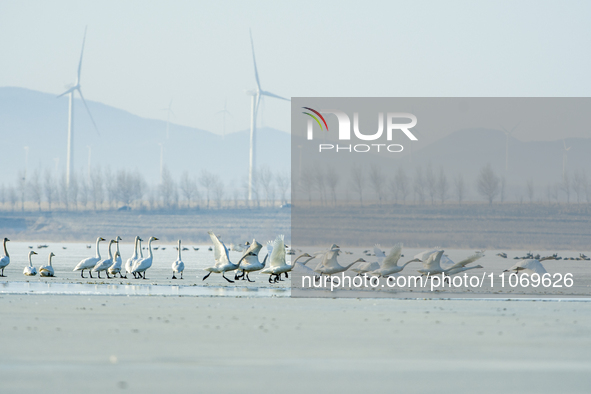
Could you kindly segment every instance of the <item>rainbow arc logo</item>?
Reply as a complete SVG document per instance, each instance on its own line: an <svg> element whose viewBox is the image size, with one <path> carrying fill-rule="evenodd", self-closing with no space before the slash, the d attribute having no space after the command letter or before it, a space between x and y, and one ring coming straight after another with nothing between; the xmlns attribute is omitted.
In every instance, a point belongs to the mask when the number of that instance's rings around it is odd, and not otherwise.
<svg viewBox="0 0 591 394"><path fill-rule="evenodd" d="M323 128L322 124L319 119L314 115L317 115L321 119L328 132L328 128L327 123L321 113L311 108L307 107L301 107L303 108L310 111L314 113L315 114L312 114L308 112L301 112L313 118L319 125L321 129L322 131L323 129Z"/></svg>

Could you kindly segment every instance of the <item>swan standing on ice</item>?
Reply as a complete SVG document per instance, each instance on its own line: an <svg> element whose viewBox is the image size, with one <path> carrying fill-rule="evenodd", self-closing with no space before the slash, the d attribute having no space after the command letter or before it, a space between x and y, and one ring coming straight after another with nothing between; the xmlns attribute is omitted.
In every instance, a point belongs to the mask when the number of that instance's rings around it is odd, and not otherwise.
<svg viewBox="0 0 591 394"><path fill-rule="evenodd" d="M28 259L29 265L24 268L23 274L26 276L36 276L37 274L37 269L33 266L32 261L32 255L35 254L35 255L38 254L34 251L30 251L28 255Z"/></svg>
<svg viewBox="0 0 591 394"><path fill-rule="evenodd" d="M39 275L42 277L53 277L54 275L54 269L52 266L52 257L56 256L55 255L52 251L49 255L48 261L48 265L41 266L39 269Z"/></svg>
<svg viewBox="0 0 591 394"><path fill-rule="evenodd" d="M542 258L540 260L534 259L527 259L519 261L509 269L503 272L509 272L513 271L517 273L521 272L531 274L536 273L542 275L548 273L544 266L541 263L541 261L548 260L552 260L554 259L553 255L548 257Z"/></svg>
<svg viewBox="0 0 591 394"><path fill-rule="evenodd" d="M229 252L227 248L223 242L219 240L217 236L211 231L207 231L214 245L214 255L215 265L211 267L205 268L205 270L210 272L201 279L203 280L207 279L210 276L212 272L217 273L221 273L223 278L230 283L234 283L234 281L229 279L225 276L225 272L229 271L233 271L239 268L240 264L245 257L242 257L237 264L231 263L229 259Z"/></svg>
<svg viewBox="0 0 591 394"><path fill-rule="evenodd" d="M81 277L84 278L83 273L85 269L89 271L90 278L92 278L92 270L97 263L101 260L101 257L99 248L99 244L101 241L105 241L105 238L99 237L96 242L96 256L85 259L79 262L77 266L72 271L81 271Z"/></svg>
<svg viewBox="0 0 591 394"><path fill-rule="evenodd" d="M143 279L146 279L146 275L145 272L151 267L153 260L152 246L152 242L159 239L155 237L150 237L148 242L149 256L145 258L137 260L134 265L132 272L137 274L141 279L143 271Z"/></svg>
<svg viewBox="0 0 591 394"><path fill-rule="evenodd" d="M0 266L1 272L0 277L5 277L4 273L4 269L10 264L10 257L7 250L6 243L6 242L11 241L7 238L4 238L3 242L4 254L5 255L0 258Z"/></svg>
<svg viewBox="0 0 591 394"><path fill-rule="evenodd" d="M289 277L288 274L296 265L288 265L286 262L286 253L284 241L284 235L280 234L277 237L273 243L272 250L270 256L270 265L266 268L261 271L261 273L266 274L270 274L269 279L269 283L271 283L271 279L273 275L275 276L274 283L280 280L282 274L285 273L287 278Z"/></svg>
<svg viewBox="0 0 591 394"><path fill-rule="evenodd" d="M98 277L100 280L100 272L104 270L107 276L107 279L110 279L109 275L108 270L113 264L113 257L111 249L112 248L112 244L117 242L116 240L112 240L109 242L108 251L108 258L100 261L96 263L92 270L93 271L98 273Z"/></svg>
<svg viewBox="0 0 591 394"><path fill-rule="evenodd" d="M172 270L173 272L172 279L178 279L175 277L175 273L180 273L181 276L180 279L184 279L182 277L185 266L184 262L181 259L181 241L179 238L178 243L178 255L177 260L172 263Z"/></svg>
<svg viewBox="0 0 591 394"><path fill-rule="evenodd" d="M126 278L128 273L129 274L133 274L135 279L137 277L137 273L131 271L133 271L133 267L135 263L138 259L138 244L141 252L141 243L142 239L138 236L135 237L134 248L134 252L132 256L127 260L125 264Z"/></svg>
<svg viewBox="0 0 591 394"><path fill-rule="evenodd" d="M249 278L249 273L252 272L261 270L265 267L266 261L270 254L269 252L261 263L258 256L261 249L262 245L253 239L252 243L248 247L245 251L243 255L243 259L239 265L239 267L234 279L237 280L241 278L250 282L255 282ZM242 270L242 275L238 275L238 271Z"/></svg>
<svg viewBox="0 0 591 394"><path fill-rule="evenodd" d="M370 275L381 277L386 277L390 275L396 274L400 272L410 263L420 261L419 259L415 258L407 262L400 266L399 267L398 262L402 254L402 250L403 244L398 242L391 250L386 258L384 259L380 268L370 272Z"/></svg>
<svg viewBox="0 0 591 394"><path fill-rule="evenodd" d="M125 278L121 275L122 261L120 251L119 241L123 239L119 236L118 235L115 241L116 241L116 250L114 258L113 263L106 272L114 276L119 272L120 278Z"/></svg>

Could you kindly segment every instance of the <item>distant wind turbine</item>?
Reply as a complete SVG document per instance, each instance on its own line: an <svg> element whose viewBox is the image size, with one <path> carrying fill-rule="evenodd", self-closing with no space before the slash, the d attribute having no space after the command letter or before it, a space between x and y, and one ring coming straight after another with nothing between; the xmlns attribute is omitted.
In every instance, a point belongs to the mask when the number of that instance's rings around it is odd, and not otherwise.
<svg viewBox="0 0 591 394"><path fill-rule="evenodd" d="M572 148L570 147L566 147L565 141L563 138L563 149L564 147L563 154L563 165L562 167L563 179L565 179L566 170L567 158L568 151Z"/></svg>
<svg viewBox="0 0 591 394"><path fill-rule="evenodd" d="M220 111L219 111L215 114L220 114L221 112L223 119L223 137L225 137L226 123L226 115L230 115L231 117L231 113L227 110L227 100L224 100L224 109Z"/></svg>
<svg viewBox="0 0 591 394"><path fill-rule="evenodd" d="M58 98L67 94L69 95L69 114L68 133L67 152L66 175L66 182L69 187L71 174L73 174L74 160L73 146L74 132L74 95L77 90L83 103L98 134L100 135L98 128L92 116L81 90L80 80L81 74L81 69L86 33L87 27L85 29L82 48L77 73L76 84L58 96Z"/></svg>
<svg viewBox="0 0 591 394"><path fill-rule="evenodd" d="M172 110L172 104L173 100L171 99L168 107L161 110L167 111L166 131L166 138L169 139L169 131L170 119L170 115L176 116Z"/></svg>
<svg viewBox="0 0 591 394"><path fill-rule="evenodd" d="M506 136L506 143L505 162L505 172L508 172L508 151L509 139L509 135L510 137L518 126L519 124L515 125L511 131L506 130L502 125L501 127Z"/></svg>
<svg viewBox="0 0 591 394"><path fill-rule="evenodd" d="M251 116L250 139L249 171L248 190L248 199L252 201L253 181L253 177L256 167L256 118L261 96L267 96L287 101L291 100L261 89L261 86L257 69L252 34L250 30L250 37L256 84L257 86L255 90L248 91L247 94L251 96Z"/></svg>

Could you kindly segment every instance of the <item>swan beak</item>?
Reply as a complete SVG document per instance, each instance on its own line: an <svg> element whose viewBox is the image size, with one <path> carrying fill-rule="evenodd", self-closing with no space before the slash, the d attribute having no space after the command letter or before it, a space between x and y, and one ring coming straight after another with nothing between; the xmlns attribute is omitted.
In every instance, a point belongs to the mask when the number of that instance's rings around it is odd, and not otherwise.
<svg viewBox="0 0 591 394"><path fill-rule="evenodd" d="M158 238L154 237L152 238L155 240L160 240Z"/></svg>
<svg viewBox="0 0 591 394"><path fill-rule="evenodd" d="M101 237L100 240L103 241L107 241L105 239Z"/></svg>
<svg viewBox="0 0 591 394"><path fill-rule="evenodd" d="M34 251L31 251L32 254L38 254Z"/></svg>

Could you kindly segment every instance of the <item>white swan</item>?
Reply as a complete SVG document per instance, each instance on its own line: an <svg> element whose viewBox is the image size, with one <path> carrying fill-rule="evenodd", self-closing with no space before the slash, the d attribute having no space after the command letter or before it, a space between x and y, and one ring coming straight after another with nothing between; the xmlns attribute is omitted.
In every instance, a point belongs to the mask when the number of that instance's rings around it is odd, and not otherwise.
<svg viewBox="0 0 591 394"><path fill-rule="evenodd" d="M135 262L132 272L137 273L138 277L142 278L142 271L143 273L143 279L146 279L146 275L145 273L151 266L153 261L152 242L159 239L155 237L150 237L148 242L149 256L145 258L140 259Z"/></svg>
<svg viewBox="0 0 591 394"><path fill-rule="evenodd" d="M425 275L434 275L442 273L446 270L440 266L441 257L445 251L439 250L434 253L430 254L427 259L423 263L423 269L418 269L417 271Z"/></svg>
<svg viewBox="0 0 591 394"><path fill-rule="evenodd" d="M451 275L461 272L465 271L467 269L463 269L469 264L485 256L484 254L478 252L457 263L455 263L450 259L447 256L443 255L440 261L440 265L444 268L446 274ZM447 258L444 263L444 257Z"/></svg>
<svg viewBox="0 0 591 394"><path fill-rule="evenodd" d="M1 272L0 277L5 277L4 273L4 269L10 264L10 257L7 250L6 243L6 242L11 241L7 238L4 238L3 242L4 254L5 255L0 258L0 266Z"/></svg>
<svg viewBox="0 0 591 394"><path fill-rule="evenodd" d="M34 254L38 254L34 251L30 251L28 255L28 258L29 266L25 266L23 273L26 276L36 276L37 274L37 269L33 266L32 261L32 255Z"/></svg>
<svg viewBox="0 0 591 394"><path fill-rule="evenodd" d="M452 268L446 271L445 273L450 276L469 270L474 269L476 269L485 268L481 265L475 265L477 266L464 267L466 266L460 267Z"/></svg>
<svg viewBox="0 0 591 394"><path fill-rule="evenodd" d="M237 280L241 278L250 282L255 282L249 278L249 273L252 272L261 270L265 267L267 258L269 257L270 253L265 256L264 261L260 263L258 255L262 247L263 246L254 239L253 239L252 243L249 244L247 249L244 251L243 258L240 263L237 271L242 270L242 275L238 275L238 271L235 276L233 280Z"/></svg>
<svg viewBox="0 0 591 394"><path fill-rule="evenodd" d="M412 259L400 266L399 267L398 262L402 254L402 250L403 244L399 243L394 245L388 255L382 263L380 268L371 272L370 271L370 275L381 277L386 277L390 275L396 274L400 272L409 264L420 260L416 258Z"/></svg>
<svg viewBox="0 0 591 394"><path fill-rule="evenodd" d="M351 271L356 272L358 276L359 275L363 275L365 273L373 271L380 269L380 264L377 262L364 262L353 268L351 268Z"/></svg>
<svg viewBox="0 0 591 394"><path fill-rule="evenodd" d="M337 258L340 251L340 249L331 249L324 255L323 259L319 265L314 271L321 275L325 274L330 276L334 274L347 271L350 267L359 262L365 262L365 260L361 258L358 259L346 266L342 266L337 262Z"/></svg>
<svg viewBox="0 0 591 394"><path fill-rule="evenodd" d="M107 273L109 273L114 276L118 273L120 276L120 278L124 278L121 274L122 265L122 261L120 251L119 241L123 239L119 236L117 236L115 242L116 240L116 250L112 265L111 266L107 271Z"/></svg>
<svg viewBox="0 0 591 394"><path fill-rule="evenodd" d="M137 275L136 273L132 273L133 269L133 266L138 258L138 243L140 248L141 248L141 238L138 236L135 237L134 248L134 252L132 256L126 261L125 266L126 276L127 278L127 274L133 274L135 279Z"/></svg>
<svg viewBox="0 0 591 394"><path fill-rule="evenodd" d="M274 282L281 280L281 276L284 272L286 274L286 278L288 278L288 274L294 267L294 265L288 265L286 262L286 251L284 241L284 235L281 234L277 236L272 246L272 250L269 258L270 262L269 266L260 272L264 274L269 274L269 283L271 283L271 279L274 274L275 277Z"/></svg>
<svg viewBox="0 0 591 394"><path fill-rule="evenodd" d="M104 270L107 276L107 279L110 279L109 275L108 270L113 264L113 257L111 249L112 248L112 244L118 242L114 240L109 241L108 250L108 258L100 261L96 263L92 270L93 271L98 273L98 277L100 280L100 272Z"/></svg>
<svg viewBox="0 0 591 394"><path fill-rule="evenodd" d="M185 266L184 262L181 259L181 249L182 251L181 245L181 241L179 238L178 243L178 255L177 260L172 263L172 270L173 272L172 279L178 279L175 277L175 273L180 273L181 276L180 279L184 279L182 277Z"/></svg>
<svg viewBox="0 0 591 394"><path fill-rule="evenodd" d="M535 259L527 259L519 261L510 268L503 272L509 272L513 271L517 273L521 272L531 274L536 273L542 275L548 273L544 266L540 262L546 260L555 259L552 257L547 258L543 258L539 260Z"/></svg>
<svg viewBox="0 0 591 394"><path fill-rule="evenodd" d="M420 260L421 262L425 262L430 256L436 253L442 249L438 247L438 248L427 250L426 250L415 255L414 258Z"/></svg>
<svg viewBox="0 0 591 394"><path fill-rule="evenodd" d="M83 273L85 269L89 271L90 278L92 278L92 269L101 259L100 251L99 248L99 244L101 241L105 241L105 239L101 237L98 237L96 243L96 256L85 259L79 262L77 266L72 271L81 271L81 277L84 278Z"/></svg>
<svg viewBox="0 0 591 394"><path fill-rule="evenodd" d="M221 273L223 278L230 283L234 283L234 281L229 279L225 276L225 272L237 270L242 260L246 257L243 256L237 264L232 263L229 258L229 252L225 244L211 231L207 231L213 243L215 265L204 269L210 272L205 276L201 279L203 280L207 279L212 273Z"/></svg>
<svg viewBox="0 0 591 394"><path fill-rule="evenodd" d="M52 251L49 255L48 261L48 265L41 266L39 269L39 275L43 277L53 277L54 275L54 269L52 266L52 257L56 256L55 255Z"/></svg>
<svg viewBox="0 0 591 394"><path fill-rule="evenodd" d="M319 278L316 272L310 268L305 265L315 257L308 254L309 253L304 253L296 258L291 264L292 268L291 272L295 272L302 276L306 275L315 278L315 280ZM308 258L303 262L297 261L301 258Z"/></svg>

